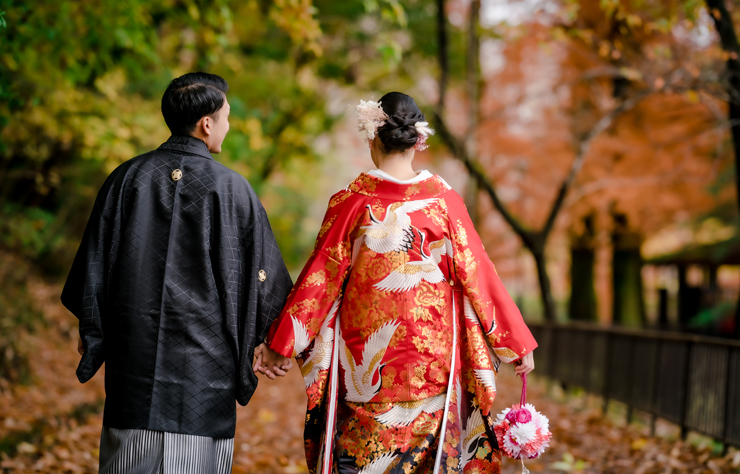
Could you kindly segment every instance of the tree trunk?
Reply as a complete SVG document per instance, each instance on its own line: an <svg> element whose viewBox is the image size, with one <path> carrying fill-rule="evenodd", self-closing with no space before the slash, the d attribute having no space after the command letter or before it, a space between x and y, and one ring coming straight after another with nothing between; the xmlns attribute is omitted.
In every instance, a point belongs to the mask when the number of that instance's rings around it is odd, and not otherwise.
<svg viewBox="0 0 740 474"><path fill-rule="evenodd" d="M628 230L623 216L615 216L617 221L622 221L615 230L613 236L613 258L612 262L613 292L613 321L618 324L632 326L640 326L645 320L645 315L643 289L641 272L642 266L642 260L640 252L641 239L639 235Z"/></svg>
<svg viewBox="0 0 740 474"><path fill-rule="evenodd" d="M669 326L668 312L669 298L668 289L664 288L660 288L658 291L659 300L658 319L658 327L662 329L667 329Z"/></svg>
<svg viewBox="0 0 740 474"><path fill-rule="evenodd" d="M470 175L465 191L465 196L464 201L471 219L471 220L477 229L480 223L480 218L478 198L479 191L477 181Z"/></svg>
<svg viewBox="0 0 740 474"><path fill-rule="evenodd" d="M594 220L591 215L583 219L584 231L579 235L571 235L571 266L570 270L571 282L571 291L568 314L571 319L585 321L598 321L597 304L594 280L595 250L595 237Z"/></svg>
<svg viewBox="0 0 740 474"><path fill-rule="evenodd" d="M703 297L703 293L701 288L693 287L689 286L687 280L687 273L688 269L687 265L678 265L678 272L679 285L678 292L678 305L679 325L682 330L686 330L691 328L690 323L692 318L698 314L701 310Z"/></svg>
<svg viewBox="0 0 740 474"><path fill-rule="evenodd" d="M481 4L480 0L472 0L469 8L468 31L468 42L466 54L466 86L469 103L468 114L468 123L465 144L467 155L473 157L478 155L479 100L479 60L480 38L478 32L479 17ZM471 176L466 190L465 201L472 221L476 227L480 224L478 197L479 190L475 178Z"/></svg>
<svg viewBox="0 0 740 474"><path fill-rule="evenodd" d="M613 287L614 303L613 308L614 322L624 325L635 326L641 325L644 320L644 304L641 274L642 261L639 248L615 248L613 256Z"/></svg>
<svg viewBox="0 0 740 474"><path fill-rule="evenodd" d="M727 9L724 0L706 0L710 15L713 19L720 39L723 50L729 53L727 64L728 79L727 83L728 101L728 113L735 156L735 176L738 205L740 209L740 45L738 41L731 15ZM735 323L735 336L740 339L740 297L736 306Z"/></svg>
<svg viewBox="0 0 740 474"><path fill-rule="evenodd" d="M546 268L546 261L544 253L544 245L542 248L530 249L535 260L537 270L541 296L543 313L544 319L547 321L556 321L556 312L554 302L552 296L549 277Z"/></svg>
<svg viewBox="0 0 740 474"><path fill-rule="evenodd" d="M437 106L437 111L440 116L444 109L446 92L448 79L448 58L447 51L448 47L447 28L447 19L445 5L445 0L436 0L437 10L437 23L438 61L440 69L439 74L439 94Z"/></svg>
<svg viewBox="0 0 740 474"><path fill-rule="evenodd" d="M571 247L571 292L569 304L569 315L571 319L583 321L597 321L597 315L596 306L597 306L594 282L594 274L595 252L592 247L584 246L582 247L576 246Z"/></svg>

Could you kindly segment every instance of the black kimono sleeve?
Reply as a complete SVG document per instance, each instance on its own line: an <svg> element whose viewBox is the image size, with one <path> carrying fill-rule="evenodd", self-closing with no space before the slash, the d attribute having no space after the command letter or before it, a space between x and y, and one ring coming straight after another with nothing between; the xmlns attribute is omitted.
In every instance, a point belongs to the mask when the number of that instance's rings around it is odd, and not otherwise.
<svg viewBox="0 0 740 474"><path fill-rule="evenodd" d="M236 208L222 209L221 221L231 225L219 225L216 252L218 258L214 265L221 284L222 299L226 304L224 311L227 315L232 312L229 308L234 308L237 321L237 334L239 349L238 374L236 392L236 399L242 405L246 405L256 389L257 379L252 367L255 347L264 342L271 325L282 309L292 288L292 281L283 260L264 208L251 187L247 183L245 197L236 201ZM229 236L233 228L239 229L239 243L234 242Z"/></svg>
<svg viewBox="0 0 740 474"><path fill-rule="evenodd" d="M96 200L79 248L63 290L61 297L62 302L79 320L79 331L85 351L77 369L77 376L80 382L85 382L92 378L104 362L104 338L101 315L105 311L108 282L108 274L107 269L110 263L106 257L109 252L110 238L112 230L109 217L100 212L100 194Z"/></svg>

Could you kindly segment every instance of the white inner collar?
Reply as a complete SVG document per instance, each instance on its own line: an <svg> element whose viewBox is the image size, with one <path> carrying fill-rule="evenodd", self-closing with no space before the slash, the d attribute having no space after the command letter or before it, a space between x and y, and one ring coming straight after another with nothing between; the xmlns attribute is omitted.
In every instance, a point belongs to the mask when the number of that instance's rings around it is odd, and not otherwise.
<svg viewBox="0 0 740 474"><path fill-rule="evenodd" d="M434 176L430 172L426 170L422 170L418 172L416 177L406 180L399 180L395 178L387 173L379 169L375 169L368 172L368 174L377 178L392 182L398 184L411 184L419 182Z"/></svg>

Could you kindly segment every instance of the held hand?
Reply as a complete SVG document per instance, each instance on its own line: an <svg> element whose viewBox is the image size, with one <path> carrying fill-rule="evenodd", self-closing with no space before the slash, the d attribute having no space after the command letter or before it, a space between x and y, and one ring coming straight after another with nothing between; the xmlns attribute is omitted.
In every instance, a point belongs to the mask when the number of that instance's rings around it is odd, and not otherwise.
<svg viewBox="0 0 740 474"><path fill-rule="evenodd" d="M255 360L259 358L263 351L266 346L263 342L262 344L261 344L255 348L254 355ZM255 368L255 370L260 366L255 366L253 363L253 367Z"/></svg>
<svg viewBox="0 0 740 474"><path fill-rule="evenodd" d="M291 360L274 351L265 345L264 344L259 347L260 351L254 366L255 370L267 376L269 379L274 380L278 376L285 376L288 370L292 369L292 364ZM258 354L257 349L254 354Z"/></svg>
<svg viewBox="0 0 740 474"><path fill-rule="evenodd" d="M263 373L261 369L262 363L262 355L266 345L263 343L256 347L254 352L253 369L256 374Z"/></svg>
<svg viewBox="0 0 740 474"><path fill-rule="evenodd" d="M84 355L85 351L85 350L82 339L80 337L78 340L77 351L81 356Z"/></svg>
<svg viewBox="0 0 740 474"><path fill-rule="evenodd" d="M532 351L520 359L515 362L517 366L515 369L516 374L520 375L529 373L534 370L535 366Z"/></svg>

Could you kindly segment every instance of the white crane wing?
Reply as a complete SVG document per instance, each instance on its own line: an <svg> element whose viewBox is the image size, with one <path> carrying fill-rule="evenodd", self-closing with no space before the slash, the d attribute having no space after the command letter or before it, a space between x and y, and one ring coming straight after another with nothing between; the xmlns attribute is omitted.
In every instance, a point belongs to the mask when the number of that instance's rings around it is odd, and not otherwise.
<svg viewBox="0 0 740 474"><path fill-rule="evenodd" d="M343 368L345 376L345 387L347 391L347 400L359 400L363 399L364 393L359 393L363 388L362 384L358 381L359 376L357 367L354 358L347 347L340 330L338 337L339 337L338 343L339 357L341 367Z"/></svg>
<svg viewBox="0 0 740 474"><path fill-rule="evenodd" d="M442 394L423 400L403 402L397 402L391 410L383 414L375 416L376 420L382 423L395 426L407 426L415 421L422 411L430 414L444 408L446 398L446 394Z"/></svg>
<svg viewBox="0 0 740 474"><path fill-rule="evenodd" d="M359 470L358 474L384 474L387 469L395 460L397 456L392 453L386 453L371 462L360 471Z"/></svg>
<svg viewBox="0 0 740 474"><path fill-rule="evenodd" d="M419 286L422 280L432 283L438 283L445 280L444 275L436 264L428 260L424 261L408 262L398 267L389 275L378 283L372 286L378 289L386 291L393 291L397 292L410 290Z"/></svg>
<svg viewBox="0 0 740 474"><path fill-rule="evenodd" d="M294 334L294 356L301 354L308 346L310 344L309 335L305 325L299 320L295 317L291 316Z"/></svg>
<svg viewBox="0 0 740 474"><path fill-rule="evenodd" d="M309 388L315 381L319 371L328 369L331 363L331 359L334 336L334 331L330 326L331 322L335 319L341 300L338 298L333 305L328 315L323 322L318 335L315 340L314 346L311 350L309 356L303 363L304 367L310 367L309 372L304 375L305 386Z"/></svg>
<svg viewBox="0 0 740 474"><path fill-rule="evenodd" d="M444 409L446 400L446 393L443 393L429 399L427 399L427 403L423 406L423 411L426 413L431 414L442 409Z"/></svg>
<svg viewBox="0 0 740 474"><path fill-rule="evenodd" d="M420 285L423 277L423 274L420 268L411 266L407 263L395 270L381 281L373 285L376 288L380 290L398 292L403 291L407 291ZM406 269L415 270L413 273L405 271Z"/></svg>
<svg viewBox="0 0 740 474"><path fill-rule="evenodd" d="M496 375L493 370L483 369L475 369L474 371L476 379L484 386L488 388L492 388L495 392L496 388Z"/></svg>
<svg viewBox="0 0 740 474"><path fill-rule="evenodd" d="M467 295L463 295L463 304L464 314L465 318L474 323L478 325L481 325L480 321L470 299Z"/></svg>
<svg viewBox="0 0 740 474"><path fill-rule="evenodd" d="M477 450L473 448L474 442L478 440L485 431L485 429L480 409L476 408L469 416L465 427L462 434L462 451L461 456L462 460L461 464L461 468L464 468L467 463L472 460Z"/></svg>
<svg viewBox="0 0 740 474"><path fill-rule="evenodd" d="M365 344L362 354L362 368L366 371L373 371L380 362L396 330L401 325L400 321L392 320L383 325L371 335L370 335Z"/></svg>

